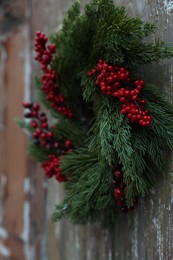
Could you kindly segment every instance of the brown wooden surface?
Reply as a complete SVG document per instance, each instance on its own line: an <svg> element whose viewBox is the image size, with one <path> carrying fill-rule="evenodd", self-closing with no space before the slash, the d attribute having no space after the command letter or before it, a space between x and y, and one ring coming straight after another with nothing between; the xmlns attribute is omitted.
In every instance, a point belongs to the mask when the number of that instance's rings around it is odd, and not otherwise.
<svg viewBox="0 0 173 260"><path fill-rule="evenodd" d="M18 260L29 259L39 259L43 251L44 254L43 246L45 227L44 229L45 219L45 201L46 187L44 183L43 175L39 173L40 171L36 164L28 158L27 151L26 136L22 130L18 127L14 121L16 117L22 117L23 111L21 104L23 100L30 100L32 89L32 73L31 69L32 63L32 48L33 40L31 37L31 27L30 23L32 19L32 10L29 1L18 0L16 1L2 1L0 3L0 59L0 259Z"/></svg>
<svg viewBox="0 0 173 260"><path fill-rule="evenodd" d="M49 33L59 29L65 13L74 0L26 0L6 1L0 1L0 132L0 252L0 260L25 260L37 260L41 259L58 260L157 260L173 260L173 184L173 164L171 155L169 154L163 175L158 177L158 182L156 188L152 190L147 198L140 200L139 207L131 215L117 215L117 223L114 230L101 230L98 225L74 226L65 221L55 224L51 222L50 217L55 203L62 200L64 188L51 180L48 185L48 197L46 201L47 186L39 167L26 156L26 138L24 134L15 124L13 119L22 115L21 101L33 98L34 86L32 76L32 70L38 67L33 61L33 40L36 29ZM158 37L173 44L173 0L116 0L116 4L126 6L129 13L134 16L138 15L144 19L155 22L159 26ZM172 101L173 77L172 61L167 60L144 69L144 73L148 79L159 84L163 91ZM82 5L90 0L81 0Z"/></svg>

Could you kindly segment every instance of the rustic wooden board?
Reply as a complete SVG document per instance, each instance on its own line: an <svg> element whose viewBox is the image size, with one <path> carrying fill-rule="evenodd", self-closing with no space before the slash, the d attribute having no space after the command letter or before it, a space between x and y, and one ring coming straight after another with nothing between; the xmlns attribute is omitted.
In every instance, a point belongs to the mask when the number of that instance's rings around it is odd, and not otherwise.
<svg viewBox="0 0 173 260"><path fill-rule="evenodd" d="M23 116L23 110L21 104L24 99L29 101L31 94L31 89L32 75L31 70L33 39L31 39L31 28L30 23L31 17L31 5L26 1L22 0L10 1L0 1L0 259L18 260L31 259L39 259L43 252L45 247L43 246L45 237L43 234L45 231L44 226L45 222L45 193L46 187L44 183L43 175L39 173L40 169L27 157L27 139L25 133L16 125L15 118Z"/></svg>

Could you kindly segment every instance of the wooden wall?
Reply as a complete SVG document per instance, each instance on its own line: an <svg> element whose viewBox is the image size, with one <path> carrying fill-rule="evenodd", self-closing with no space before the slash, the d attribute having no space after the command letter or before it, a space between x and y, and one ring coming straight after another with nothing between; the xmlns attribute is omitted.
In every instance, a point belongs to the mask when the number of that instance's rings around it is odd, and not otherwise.
<svg viewBox="0 0 173 260"><path fill-rule="evenodd" d="M0 1L0 178L0 259L19 260L36 260L40 259L59 260L137 260L173 260L173 182L173 163L171 154L169 154L163 174L159 176L156 188L151 191L148 198L140 200L139 207L131 214L118 216L114 230L101 230L98 225L74 226L65 221L55 224L51 222L50 217L53 210L53 205L63 197L63 187L51 181L47 184L44 179L39 167L28 157L26 152L27 138L14 122L14 118L22 115L21 103L23 99L27 100L34 97L34 88L32 71L38 67L33 61L33 40L36 29L49 33L59 28L64 14L74 0L8 0ZM130 15L138 15L144 19L155 22L159 26L158 36L167 42L173 44L173 1L169 0L116 0L116 4L126 6ZM173 72L172 61L163 60L159 64L154 64L143 71L148 78L160 85L164 93L173 101L172 95L173 83ZM81 0L82 5L90 0Z"/></svg>

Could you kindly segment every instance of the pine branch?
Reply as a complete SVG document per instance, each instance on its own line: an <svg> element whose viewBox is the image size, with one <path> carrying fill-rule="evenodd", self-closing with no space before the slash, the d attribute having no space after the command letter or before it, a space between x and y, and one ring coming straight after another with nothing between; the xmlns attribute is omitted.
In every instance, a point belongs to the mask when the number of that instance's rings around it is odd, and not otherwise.
<svg viewBox="0 0 173 260"><path fill-rule="evenodd" d="M89 148L91 152L95 152L102 162L106 162L110 165L116 166L119 162L122 166L123 173L124 175L124 179L127 184L126 195L127 200L129 205L133 204L134 197L138 194L144 195L147 191L148 187L146 184L147 178L144 173L145 171L146 163L143 157L143 153L132 144L131 129L128 122L120 112L119 104L115 102L110 102L106 99L102 99L102 105L99 106L99 111L97 117L97 119L92 128L93 135L91 139Z"/></svg>
<svg viewBox="0 0 173 260"><path fill-rule="evenodd" d="M158 28L156 25L148 22L144 23L143 24L143 29L146 37L154 33Z"/></svg>
<svg viewBox="0 0 173 260"><path fill-rule="evenodd" d="M72 6L67 13L67 14L63 21L63 26L62 31L64 34L64 35L68 37L68 35L71 30L73 26L73 24L77 16L78 17L80 14L80 5L79 1L77 1L75 0L75 1Z"/></svg>
<svg viewBox="0 0 173 260"><path fill-rule="evenodd" d="M15 121L19 127L23 128L27 130L29 131L27 132L33 132L33 129L30 125L30 121L32 120L28 119L24 119L16 118Z"/></svg>
<svg viewBox="0 0 173 260"><path fill-rule="evenodd" d="M173 147L173 108L169 101L164 97L161 95L159 91L156 87L152 85L149 85L145 87L144 95L148 100L146 107L150 112L152 114L153 120L151 126L152 130L155 132L156 136L160 138L160 142L167 145L168 147L172 149Z"/></svg>
<svg viewBox="0 0 173 260"><path fill-rule="evenodd" d="M87 71L89 71L89 70L88 68L86 72L85 70L82 74L81 85L83 88L83 97L84 101L88 102L92 102L96 100L98 95L100 96L100 92L96 87L94 83L94 79L90 77L87 76Z"/></svg>
<svg viewBox="0 0 173 260"><path fill-rule="evenodd" d="M75 147L83 144L86 138L85 132L82 131L77 125L65 118L60 118L62 119L59 119L54 128L53 131L55 135L55 137L60 138L58 137L62 136L66 139L70 139Z"/></svg>
<svg viewBox="0 0 173 260"><path fill-rule="evenodd" d="M92 222L98 220L100 216L99 215L100 210L109 208L109 209L113 210L112 205L112 196L110 192L110 187L112 176L111 172L111 168L99 163L96 157L93 156L93 154L89 153L87 147L85 147L78 150L78 153L74 154L69 154L63 157L61 162L61 166L63 170L63 173L72 178L65 186L65 199L62 205L57 207L53 216L55 220L60 217L65 216L75 223L84 223L88 221ZM85 186L83 185L85 182Z"/></svg>
<svg viewBox="0 0 173 260"><path fill-rule="evenodd" d="M50 152L44 148L38 145L34 144L35 143L31 141L28 148L28 152L30 156L40 162L42 162L46 161Z"/></svg>

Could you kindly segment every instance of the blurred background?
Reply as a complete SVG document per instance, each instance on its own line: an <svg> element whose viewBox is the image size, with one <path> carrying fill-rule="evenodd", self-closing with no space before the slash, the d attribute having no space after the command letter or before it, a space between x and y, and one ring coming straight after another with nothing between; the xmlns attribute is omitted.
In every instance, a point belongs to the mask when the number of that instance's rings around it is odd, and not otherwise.
<svg viewBox="0 0 173 260"><path fill-rule="evenodd" d="M117 224L114 230L101 230L98 225L74 226L63 220L59 223L52 223L51 216L55 204L63 198L63 187L52 180L47 182L41 170L34 160L27 156L27 136L15 123L14 119L22 116L23 112L21 104L23 100L27 101L34 98L34 83L33 78L35 73L39 68L35 62L33 49L35 32L39 30L49 34L60 29L62 20L66 11L72 4L74 0L0 0L0 260L77 260L136 260L165 260L173 259L173 249L172 245L173 237L173 164L171 154L168 154L168 160L162 176L160 176L156 187L145 200L141 199L138 208L132 214L117 216ZM138 15L145 20L153 21L159 28L157 36L169 43L173 43L173 0L117 0L116 4L126 6L130 15ZM169 99L173 101L172 95L173 81L173 60L167 60L144 69L144 73L153 83L157 83ZM82 8L89 0L81 0Z"/></svg>

